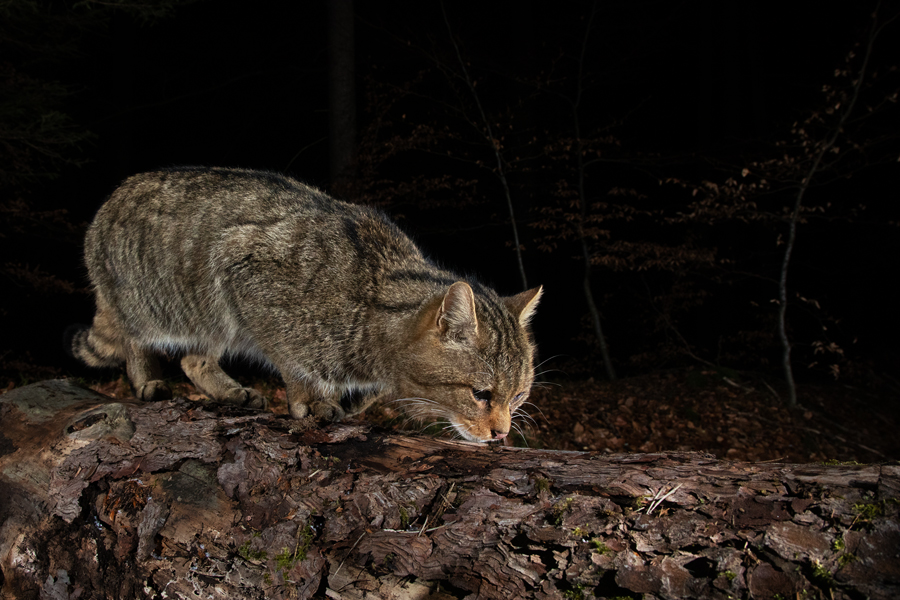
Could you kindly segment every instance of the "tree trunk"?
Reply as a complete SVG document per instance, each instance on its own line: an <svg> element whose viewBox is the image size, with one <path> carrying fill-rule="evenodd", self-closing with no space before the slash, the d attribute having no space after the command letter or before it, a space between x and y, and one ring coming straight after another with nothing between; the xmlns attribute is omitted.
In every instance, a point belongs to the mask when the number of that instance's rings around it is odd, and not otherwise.
<svg viewBox="0 0 900 600"><path fill-rule="evenodd" d="M583 282L583 290L588 307L594 332L598 342L606 375L609 381L616 381L617 377L611 359L601 321L600 314L593 296L591 279L592 263L588 245L581 224L577 228L584 261Z"/></svg>
<svg viewBox="0 0 900 600"><path fill-rule="evenodd" d="M476 89L475 83L471 78L450 24L443 1L441 5L442 14L450 40L453 45L462 75L461 78L465 81L477 108L479 119L469 120L474 124L480 120L482 128L476 127L491 147L496 161L496 167L494 171L503 189L513 234L513 243L515 248L523 291L528 289L527 275L524 266L523 251L518 232L518 224L515 216L514 205L503 158L501 141L495 137L491 123L482 105L480 96Z"/></svg>
<svg viewBox="0 0 900 600"><path fill-rule="evenodd" d="M331 0L327 3L328 15L328 70L329 92L329 165L332 186L340 189L352 175L352 168L356 145L355 65L354 38L354 21L353 0Z"/></svg>
<svg viewBox="0 0 900 600"><path fill-rule="evenodd" d="M585 234L584 227L587 223L589 212L589 202L585 188L586 166L584 159L585 152L581 132L580 108L584 89L584 62L593 22L598 10L598 3L594 2L586 25L579 58L577 83L575 98L571 100L573 123L573 131L576 142L577 183L579 212L580 219L576 226L576 232L582 251L584 263L583 288L593 327L599 346L605 372L609 381L613 381L617 379L601 324L600 315L593 297L591 281L592 262L588 239Z"/></svg>
<svg viewBox="0 0 900 600"><path fill-rule="evenodd" d="M622 455L521 449L388 434L359 423L320 428L269 413L206 405L184 399L146 404L111 399L64 381L48 381L13 390L0 397L0 555L2 598L471 598L787 598L900 598L900 465L844 466L731 463L693 452Z"/></svg>
<svg viewBox="0 0 900 600"><path fill-rule="evenodd" d="M820 175L825 157L834 149L840 135L845 132L845 127L853 112L866 79L869 60L873 50L875 41L884 25L878 27L877 10L872 13L872 22L862 65L853 79L853 86L847 98L838 101L832 110L836 111L841 110L839 118L828 137L815 145L817 149L812 157L811 165L803 173L802 179L797 183L797 190L788 222L788 234L779 277L779 297L778 328L779 338L782 344L782 360L788 391L787 406L793 408L798 406L795 380L793 374L791 356L792 345L787 332L786 315L788 304L787 279L793 251L796 244L797 232L805 193L809 190L814 178Z"/></svg>

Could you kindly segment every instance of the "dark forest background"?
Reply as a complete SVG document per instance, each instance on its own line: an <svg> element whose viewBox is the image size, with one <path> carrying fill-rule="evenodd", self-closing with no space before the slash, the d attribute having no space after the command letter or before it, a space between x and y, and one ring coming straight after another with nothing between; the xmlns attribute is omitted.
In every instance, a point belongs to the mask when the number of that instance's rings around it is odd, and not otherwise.
<svg viewBox="0 0 900 600"><path fill-rule="evenodd" d="M62 353L61 333L69 323L89 321L93 308L80 253L85 226L106 196L129 174L179 164L238 166L279 171L313 183L344 199L380 205L442 265L478 277L507 295L541 283L546 291L534 325L545 369L557 369L572 377L619 377L689 364L784 377L784 338L790 342L792 374L799 379L897 386L900 254L899 3L845 2L824 11L821 2L747 3L646 1L568 2L255 2L224 0L151 2L7 0L0 3L0 368L14 382L79 371ZM350 6L349 23L334 7ZM329 34L345 41L329 46Z"/></svg>

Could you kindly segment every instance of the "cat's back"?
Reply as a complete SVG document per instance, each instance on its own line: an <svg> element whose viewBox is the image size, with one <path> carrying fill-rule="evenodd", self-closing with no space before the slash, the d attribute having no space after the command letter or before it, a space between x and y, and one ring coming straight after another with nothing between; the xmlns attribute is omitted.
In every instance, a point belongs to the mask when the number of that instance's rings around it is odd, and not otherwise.
<svg viewBox="0 0 900 600"><path fill-rule="evenodd" d="M250 256L271 275L294 279L304 277L326 265L332 275L328 280L339 280L349 285L354 270L378 273L424 265L426 261L416 246L379 210L334 199L317 188L280 174L246 169L206 167L179 167L134 175L123 182L100 209L86 235L85 256L91 280L99 288L137 287L146 290L164 288L165 294L196 294L218 284L235 273L234 267ZM278 265L287 265L291 273L277 273Z"/></svg>
<svg viewBox="0 0 900 600"><path fill-rule="evenodd" d="M114 225L126 230L142 227L189 225L201 221L207 231L218 227L241 223L285 218L293 214L331 214L341 211L343 203L333 199L314 187L277 173L230 168L181 167L137 174L126 179L112 194L98 212L91 228L103 229Z"/></svg>
<svg viewBox="0 0 900 600"><path fill-rule="evenodd" d="M235 245L242 239L274 243L282 242L287 232L303 236L305 227L332 221L337 215L355 212L350 205L332 198L314 187L277 173L230 168L181 167L138 174L128 178L115 190L99 210L87 232L85 246L87 266L93 280L114 269L124 276L138 265L154 269L161 277L188 269L208 269L226 246L239 253Z"/></svg>
<svg viewBox="0 0 900 600"><path fill-rule="evenodd" d="M118 327L153 344L169 347L252 346L241 331L245 328L273 331L284 329L284 322L321 323L329 316L351 313L382 287L377 283L396 269L414 270L425 262L415 245L379 210L336 200L317 189L290 178L269 172L221 168L178 168L139 174L126 179L100 208L85 238L85 261L100 307L114 315Z"/></svg>

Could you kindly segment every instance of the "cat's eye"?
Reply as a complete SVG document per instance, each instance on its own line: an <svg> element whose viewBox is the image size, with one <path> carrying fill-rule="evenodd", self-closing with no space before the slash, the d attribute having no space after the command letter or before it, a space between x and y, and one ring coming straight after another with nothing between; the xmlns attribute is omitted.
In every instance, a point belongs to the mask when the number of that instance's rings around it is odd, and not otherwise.
<svg viewBox="0 0 900 600"><path fill-rule="evenodd" d="M473 387L472 392L473 396L478 400L482 402L489 402L492 397L492 392L489 390L480 390Z"/></svg>

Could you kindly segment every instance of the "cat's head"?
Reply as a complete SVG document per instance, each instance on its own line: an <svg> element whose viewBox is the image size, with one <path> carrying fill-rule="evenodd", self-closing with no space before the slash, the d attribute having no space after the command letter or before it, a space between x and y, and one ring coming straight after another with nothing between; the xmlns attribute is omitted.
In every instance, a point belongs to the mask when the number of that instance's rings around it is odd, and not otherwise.
<svg viewBox="0 0 900 600"><path fill-rule="evenodd" d="M474 294L471 286L464 282L455 282L442 297L436 297L421 313L411 340L402 353L402 367L396 391L403 400L406 412L415 418L444 418L465 439L482 442L502 439L510 432L512 417L528 397L534 379L533 360L534 348L528 326L542 292L540 287L509 297L501 298L492 293Z"/></svg>

